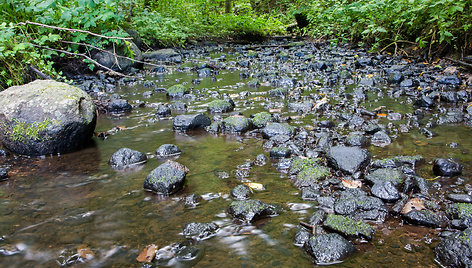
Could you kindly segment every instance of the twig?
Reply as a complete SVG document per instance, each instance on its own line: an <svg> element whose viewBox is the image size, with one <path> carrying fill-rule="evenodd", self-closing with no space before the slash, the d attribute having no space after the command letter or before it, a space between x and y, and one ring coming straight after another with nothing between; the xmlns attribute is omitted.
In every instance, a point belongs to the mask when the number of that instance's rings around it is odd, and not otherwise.
<svg viewBox="0 0 472 268"><path fill-rule="evenodd" d="M472 70L472 64L467 63L462 61L456 60L455 60L451 58L446 57L445 59L446 59L453 62L463 66L466 67L471 68Z"/></svg>
<svg viewBox="0 0 472 268"><path fill-rule="evenodd" d="M33 46L43 49L49 50L62 53L69 55L75 56L79 56L84 58L90 61L94 64L108 71L112 74L124 77L131 78L134 76L129 76L119 72L113 70L99 63L91 58L85 54L76 53L65 51L66 50L55 49L44 46L37 45L33 44Z"/></svg>
<svg viewBox="0 0 472 268"><path fill-rule="evenodd" d="M406 43L414 45L418 45L418 43L405 40L398 40L396 41L395 41L391 43L382 49L379 53L382 53L383 52L388 48L393 45L395 45L397 48L398 43ZM394 49L397 50L397 49L398 48Z"/></svg>
<svg viewBox="0 0 472 268"><path fill-rule="evenodd" d="M44 79L51 80L52 78L48 75L45 74L33 66L29 65L28 66L31 70L42 78Z"/></svg>
<svg viewBox="0 0 472 268"><path fill-rule="evenodd" d="M98 34L88 31L84 30L68 28L66 28L54 26L38 23L37 22L25 21L26 22L21 22L17 24L20 25L24 25L29 24L42 27L60 30L63 30L73 32L80 32L89 34L95 36L108 39L130 40L134 39L131 37L111 37Z"/></svg>

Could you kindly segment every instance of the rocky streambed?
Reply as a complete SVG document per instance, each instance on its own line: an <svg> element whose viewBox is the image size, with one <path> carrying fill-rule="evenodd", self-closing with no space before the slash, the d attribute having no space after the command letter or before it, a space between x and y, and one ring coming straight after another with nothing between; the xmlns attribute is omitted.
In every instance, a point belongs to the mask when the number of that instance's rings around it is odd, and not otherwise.
<svg viewBox="0 0 472 268"><path fill-rule="evenodd" d="M443 61L430 64L406 57L374 54L342 47L284 40L252 45L200 45L181 50L163 50L143 55L151 63L142 70L131 70L132 77L118 78L105 75L74 77L74 84L92 96L100 111L92 143L78 152L29 159L0 150L0 262L10 267L29 265L38 266L76 265L83 266L186 266L310 267L314 264L344 267L374 267L395 265L401 267L468 267L472 261L472 191L470 162L472 101L470 76Z"/></svg>

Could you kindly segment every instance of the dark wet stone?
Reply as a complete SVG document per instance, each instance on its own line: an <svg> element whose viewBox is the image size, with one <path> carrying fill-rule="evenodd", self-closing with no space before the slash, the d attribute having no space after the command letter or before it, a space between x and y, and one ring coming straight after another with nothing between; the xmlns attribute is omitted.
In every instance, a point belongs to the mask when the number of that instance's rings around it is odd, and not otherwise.
<svg viewBox="0 0 472 268"><path fill-rule="evenodd" d="M221 126L223 132L234 133L240 133L245 132L251 129L252 125L252 124L251 120L245 117L239 116L231 116L224 119Z"/></svg>
<svg viewBox="0 0 472 268"><path fill-rule="evenodd" d="M322 121L318 123L317 126L317 127L322 128L334 128L335 126L334 122L330 121Z"/></svg>
<svg viewBox="0 0 472 268"><path fill-rule="evenodd" d="M259 154L258 156L257 154L255 161L255 165L262 166L266 165L266 164L268 160L268 158L263 154Z"/></svg>
<svg viewBox="0 0 472 268"><path fill-rule="evenodd" d="M445 267L470 267L472 263L472 228L469 228L461 232L444 238L443 238L435 249L435 256L441 265Z"/></svg>
<svg viewBox="0 0 472 268"><path fill-rule="evenodd" d="M428 193L432 186L430 182L425 179L421 177L415 176L413 176L414 186L414 190L418 190L416 191L423 194L428 194Z"/></svg>
<svg viewBox="0 0 472 268"><path fill-rule="evenodd" d="M173 161L168 161L155 169L149 173L144 182L144 189L152 191L159 194L168 195L175 193L182 189L184 184L186 175L189 171L188 168L181 164Z"/></svg>
<svg viewBox="0 0 472 268"><path fill-rule="evenodd" d="M113 113L123 113L131 111L132 109L131 105L129 104L127 100L121 99L114 99L108 103L108 112Z"/></svg>
<svg viewBox="0 0 472 268"><path fill-rule="evenodd" d="M402 211L404 207L407 203L409 199L409 196L405 194L401 193L400 194L401 198L392 206L390 211L395 215L399 215Z"/></svg>
<svg viewBox="0 0 472 268"><path fill-rule="evenodd" d="M319 187L318 185L314 187L303 187L301 193L301 198L304 200L309 200L313 201L317 200L318 197L320 197Z"/></svg>
<svg viewBox="0 0 472 268"><path fill-rule="evenodd" d="M271 141L278 145L279 144L283 144L287 143L290 139L290 136L286 135L275 135L277 136L273 136L270 140Z"/></svg>
<svg viewBox="0 0 472 268"><path fill-rule="evenodd" d="M208 111L211 113L225 113L233 111L234 107L234 102L231 100L214 100L208 104Z"/></svg>
<svg viewBox="0 0 472 268"><path fill-rule="evenodd" d="M417 80L413 79L406 79L402 81L401 80L400 87L417 87L419 86L419 82Z"/></svg>
<svg viewBox="0 0 472 268"><path fill-rule="evenodd" d="M305 101L307 102L290 102L288 105L288 109L291 111L299 113L307 113L311 111L315 105L311 102Z"/></svg>
<svg viewBox="0 0 472 268"><path fill-rule="evenodd" d="M456 203L451 205L450 205L447 212L452 218L458 220L458 223L456 224L456 228L463 229L470 227L472 227L472 204L470 203Z"/></svg>
<svg viewBox="0 0 472 268"><path fill-rule="evenodd" d="M419 164L423 162L424 162L424 158L419 155L415 155L417 156L396 156L391 158L387 158L379 160L376 160L372 162L372 167L375 168L393 168L400 167L406 165L410 167L414 168Z"/></svg>
<svg viewBox="0 0 472 268"><path fill-rule="evenodd" d="M318 206L322 208L330 210L334 210L334 208L336 200L334 197L328 196L320 196L315 200L318 202Z"/></svg>
<svg viewBox="0 0 472 268"><path fill-rule="evenodd" d="M277 123L271 123L262 129L262 135L265 139L269 139L277 135L285 135L292 136L294 133L295 128L287 124Z"/></svg>
<svg viewBox="0 0 472 268"><path fill-rule="evenodd" d="M436 81L441 84L447 85L456 86L461 84L461 80L455 75L451 75L453 76L440 76L436 77Z"/></svg>
<svg viewBox="0 0 472 268"><path fill-rule="evenodd" d="M289 168L291 163L291 159L285 158L287 159L280 159L277 165L277 169L282 170L290 169Z"/></svg>
<svg viewBox="0 0 472 268"><path fill-rule="evenodd" d="M319 180L320 180L330 175L330 171L328 168L320 166L308 166L306 167L305 167L298 173L296 178L294 182L295 185L300 188L305 187L310 187L315 185L318 184Z"/></svg>
<svg viewBox="0 0 472 268"><path fill-rule="evenodd" d="M261 112L253 115L252 121L255 128L264 128L268 123L272 121L272 116L270 113L266 112Z"/></svg>
<svg viewBox="0 0 472 268"><path fill-rule="evenodd" d="M376 197L367 196L365 192L360 189L346 189L336 201L334 206L334 210L337 214L350 216L355 219L362 219L380 221L384 221L388 211L382 200Z"/></svg>
<svg viewBox="0 0 472 268"><path fill-rule="evenodd" d="M372 186L371 191L372 195L381 199L387 202L394 202L400 198L400 195L397 189L393 184L393 183L389 181L385 181L387 182L376 183Z"/></svg>
<svg viewBox="0 0 472 268"><path fill-rule="evenodd" d="M441 226L441 221L439 216L431 211L424 209L419 211L414 209L406 214L403 215L403 219L410 224L417 225L425 226L428 227L437 228Z"/></svg>
<svg viewBox="0 0 472 268"><path fill-rule="evenodd" d="M404 78L403 74L400 72L398 72L394 71L389 73L387 81L392 84L399 84Z"/></svg>
<svg viewBox="0 0 472 268"><path fill-rule="evenodd" d="M364 127L364 131L368 134L372 134L371 135L376 133L377 132L382 130L382 127L379 125L375 123L369 122L371 123L369 123Z"/></svg>
<svg viewBox="0 0 472 268"><path fill-rule="evenodd" d="M324 227L332 231L340 234L349 239L362 238L367 240L371 240L375 232L373 228L369 225L361 221L357 221L347 216L329 214L323 224Z"/></svg>
<svg viewBox="0 0 472 268"><path fill-rule="evenodd" d="M190 195L185 197L185 206L188 207L193 207L197 206L200 202L202 197L196 194L192 194Z"/></svg>
<svg viewBox="0 0 472 268"><path fill-rule="evenodd" d="M288 95L288 90L284 88L277 88L269 91L269 96L277 98L286 98L284 97Z"/></svg>
<svg viewBox="0 0 472 268"><path fill-rule="evenodd" d="M262 218L273 216L277 215L277 212L274 206L264 203L258 200L245 200L241 201L233 201L230 205L228 209L228 213L234 218L239 220L245 223L250 223Z"/></svg>
<svg viewBox="0 0 472 268"><path fill-rule="evenodd" d="M364 168L369 164L370 160L370 154L366 149L362 149L357 147L353 147L335 146L328 150L327 156L328 163L336 169L344 172L345 173L352 174Z"/></svg>
<svg viewBox="0 0 472 268"><path fill-rule="evenodd" d="M144 59L154 61L164 61L177 63L181 63L182 59L182 56L174 50L172 49L161 49L153 51L147 52L143 54Z"/></svg>
<svg viewBox="0 0 472 268"><path fill-rule="evenodd" d="M203 240L209 238L214 235L219 228L218 224L212 223L199 223L193 222L195 223L189 223L185 225L183 231L183 235L188 238L192 238L198 240Z"/></svg>
<svg viewBox="0 0 472 268"><path fill-rule="evenodd" d="M203 128L210 125L211 121L209 117L203 114L194 114L192 115L179 115L174 118L173 125L173 129L179 131L185 131L199 128Z"/></svg>
<svg viewBox="0 0 472 268"><path fill-rule="evenodd" d="M206 127L206 130L211 133L215 134L219 132L221 129L221 122L213 122L209 125L211 126Z"/></svg>
<svg viewBox="0 0 472 268"><path fill-rule="evenodd" d="M402 183L405 178L405 176L402 172L397 169L391 168L383 168L381 169L377 169L366 175L365 179L373 184L387 182L391 182L394 186L398 186Z"/></svg>
<svg viewBox="0 0 472 268"><path fill-rule="evenodd" d="M306 241L308 241L311 236L311 233L306 230L307 229L301 228L303 229L299 229L295 234L294 239L294 244L297 246L302 246L304 245Z"/></svg>
<svg viewBox="0 0 472 268"><path fill-rule="evenodd" d="M310 167L315 167L319 166L320 159L318 158L302 158L296 157L294 158L293 158L290 164L290 168L289 173L290 174L292 175L297 174L304 169Z"/></svg>
<svg viewBox="0 0 472 268"><path fill-rule="evenodd" d="M118 169L123 169L131 167L136 165L143 164L147 161L147 157L144 153L134 150L127 148L121 148L111 156L109 162L112 167Z"/></svg>
<svg viewBox="0 0 472 268"><path fill-rule="evenodd" d="M390 144L391 144L392 141L388 134L384 131L378 131L372 136L371 141L372 145L378 146L380 147L384 147Z"/></svg>
<svg viewBox="0 0 472 268"><path fill-rule="evenodd" d="M8 179L8 173L6 169L4 168L0 168L0 181L4 181Z"/></svg>
<svg viewBox="0 0 472 268"><path fill-rule="evenodd" d="M421 97L415 101L414 105L418 107L422 107L429 108L434 107L435 103L434 102L430 97L426 96L423 96Z"/></svg>
<svg viewBox="0 0 472 268"><path fill-rule="evenodd" d="M234 199L239 200L247 200L252 194L251 188L243 184L239 185L238 185L231 190L231 195Z"/></svg>
<svg viewBox="0 0 472 268"><path fill-rule="evenodd" d="M188 88L181 84L177 84L172 86L167 89L167 97L176 99L178 98L182 98L184 95L189 93L190 92Z"/></svg>
<svg viewBox="0 0 472 268"><path fill-rule="evenodd" d="M316 62L314 63L309 65L308 68L309 68L313 70L323 71L327 69L328 69L328 63L326 62Z"/></svg>
<svg viewBox="0 0 472 268"><path fill-rule="evenodd" d="M451 177L459 175L462 173L463 166L459 163L456 161L452 159L435 159L433 163L433 171L436 176L440 176Z"/></svg>
<svg viewBox="0 0 472 268"><path fill-rule="evenodd" d="M340 261L346 258L350 255L356 252L356 248L347 240L340 235L335 233L329 234L323 234L311 237L304 245L303 247L307 253L313 257L316 264L326 264L335 262Z"/></svg>
<svg viewBox="0 0 472 268"><path fill-rule="evenodd" d="M162 144L156 151L156 155L161 158L169 157L177 155L181 153L181 151L176 145L172 144Z"/></svg>
<svg viewBox="0 0 472 268"><path fill-rule="evenodd" d="M169 117L171 114L171 110L168 106L164 105L159 105L156 112L156 116L161 117Z"/></svg>
<svg viewBox="0 0 472 268"><path fill-rule="evenodd" d="M308 219L308 223L313 226L317 225L321 225L325 220L327 215L329 215L323 210L316 210Z"/></svg>
<svg viewBox="0 0 472 268"><path fill-rule="evenodd" d="M463 203L472 203L472 196L467 194L448 194L447 197L450 200L454 202Z"/></svg>
<svg viewBox="0 0 472 268"><path fill-rule="evenodd" d="M291 149L283 146L279 146L277 147L273 147L270 151L270 157L277 158L285 158L290 157L290 156L292 153Z"/></svg>
<svg viewBox="0 0 472 268"><path fill-rule="evenodd" d="M453 91L447 91L440 94L440 100L445 102L452 103L458 103L459 99L457 92Z"/></svg>
<svg viewBox="0 0 472 268"><path fill-rule="evenodd" d="M363 147L367 147L370 143L370 142L364 135L352 133L348 135L346 139L346 144L350 146Z"/></svg>

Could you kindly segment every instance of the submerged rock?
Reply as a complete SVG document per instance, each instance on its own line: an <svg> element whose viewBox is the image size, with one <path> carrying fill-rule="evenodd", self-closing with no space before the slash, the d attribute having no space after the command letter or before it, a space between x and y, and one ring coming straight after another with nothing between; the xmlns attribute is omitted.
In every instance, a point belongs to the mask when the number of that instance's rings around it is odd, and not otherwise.
<svg viewBox="0 0 472 268"><path fill-rule="evenodd" d="M84 146L91 140L96 124L96 109L93 101L87 93L73 86L51 80L37 80L25 85L12 87L0 92L0 140L4 147L15 153L34 156L71 152Z"/></svg>
<svg viewBox="0 0 472 268"><path fill-rule="evenodd" d="M453 220L453 224L455 228L464 229L470 227L472 227L472 204L470 203L456 203L451 205L450 205L448 209L448 213L451 217Z"/></svg>
<svg viewBox="0 0 472 268"><path fill-rule="evenodd" d="M258 200L245 200L241 201L233 201L230 205L228 209L228 213L234 218L239 220L245 223L250 223L262 218L273 216L277 215L277 212L274 206L264 203Z"/></svg>
<svg viewBox="0 0 472 268"><path fill-rule="evenodd" d="M108 104L108 108L107 111L111 113L124 113L129 112L132 110L132 106L129 104L127 100L121 99L113 99L115 100L111 100Z"/></svg>
<svg viewBox="0 0 472 268"><path fill-rule="evenodd" d="M356 248L347 240L340 235L335 233L329 234L324 234L311 237L304 245L304 250L308 253L313 257L316 264L327 264L335 262L340 261L346 258L350 255L356 252Z"/></svg>
<svg viewBox="0 0 472 268"><path fill-rule="evenodd" d="M252 195L252 191L251 188L246 185L242 184L240 185L238 185L231 190L231 197L232 197L237 200L247 200Z"/></svg>
<svg viewBox="0 0 472 268"><path fill-rule="evenodd" d="M363 238L368 240L372 239L375 231L370 225L365 223L361 221L356 221L347 216L343 216L339 215L329 214L326 219L323 223L323 226L332 231L339 233L349 239L358 238Z"/></svg>
<svg viewBox="0 0 472 268"><path fill-rule="evenodd" d="M144 189L149 190L156 193L165 195L169 195L177 192L183 188L184 183L186 175L189 171L188 168L181 164L173 161L168 161L155 169L149 173L144 182Z"/></svg>
<svg viewBox="0 0 472 268"><path fill-rule="evenodd" d="M169 157L177 155L181 153L181 151L176 145L172 144L162 144L156 151L156 155L161 158Z"/></svg>
<svg viewBox="0 0 472 268"><path fill-rule="evenodd" d="M462 173L463 166L461 164L454 160L450 159L435 159L433 163L433 171L435 175L440 176L451 177L459 175Z"/></svg>
<svg viewBox="0 0 472 268"><path fill-rule="evenodd" d="M195 223L189 223L185 225L183 231L183 235L188 238L192 238L198 240L202 240L207 239L214 235L219 228L218 224L212 223L197 223L193 222Z"/></svg>
<svg viewBox="0 0 472 268"><path fill-rule="evenodd" d="M179 131L186 131L201 128L203 128L210 125L211 121L209 117L205 115L200 113L201 114L185 115L179 115L174 118L173 125L173 129Z"/></svg>
<svg viewBox="0 0 472 268"><path fill-rule="evenodd" d="M141 164L143 164L147 161L147 157L144 153L134 150L127 148L121 148L111 156L109 162L112 167L116 169L123 169L127 168Z"/></svg>
<svg viewBox="0 0 472 268"><path fill-rule="evenodd" d="M441 265L448 267L470 267L472 263L472 228L468 228L462 232L451 235L441 240L441 241L435 249L435 256Z"/></svg>
<svg viewBox="0 0 472 268"><path fill-rule="evenodd" d="M328 163L334 168L342 171L349 174L353 174L360 170L364 168L369 164L370 160L370 153L366 149L362 149L357 147L352 147L336 146L329 149L327 155Z"/></svg>
<svg viewBox="0 0 472 268"><path fill-rule="evenodd" d="M8 173L6 169L4 168L0 168L0 182L3 181L7 180L8 178Z"/></svg>

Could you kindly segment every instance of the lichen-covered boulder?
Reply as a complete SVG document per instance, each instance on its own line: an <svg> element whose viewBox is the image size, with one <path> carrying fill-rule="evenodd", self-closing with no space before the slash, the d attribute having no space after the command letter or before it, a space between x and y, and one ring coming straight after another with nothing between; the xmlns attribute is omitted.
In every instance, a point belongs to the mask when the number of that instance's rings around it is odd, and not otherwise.
<svg viewBox="0 0 472 268"><path fill-rule="evenodd" d="M261 128L265 127L268 123L272 121L272 116L270 113L266 112L259 112L261 113L254 114L252 121L255 128Z"/></svg>
<svg viewBox="0 0 472 268"><path fill-rule="evenodd" d="M144 182L144 189L149 190L158 194L169 195L177 192L182 189L184 184L186 175L189 171L188 168L181 164L173 161L168 161L155 169L149 173Z"/></svg>
<svg viewBox="0 0 472 268"><path fill-rule="evenodd" d="M166 94L168 98L179 99L177 98L182 98L184 95L189 93L190 92L188 88L181 84L177 84L170 87L166 90Z"/></svg>
<svg viewBox="0 0 472 268"><path fill-rule="evenodd" d="M251 120L242 116L231 116L224 119L221 126L223 132L232 133L242 133L247 131L251 129L252 125L252 124Z"/></svg>
<svg viewBox="0 0 472 268"><path fill-rule="evenodd" d="M175 156L181 154L181 150L175 145L173 144L162 144L156 151L156 153L157 157L162 158Z"/></svg>
<svg viewBox="0 0 472 268"><path fill-rule="evenodd" d="M96 109L92 99L88 94L76 87L51 80L38 80L21 86L11 87L0 93L0 142L11 151L20 154L34 156L70 152L83 147L92 137L96 123Z"/></svg>
<svg viewBox="0 0 472 268"><path fill-rule="evenodd" d="M230 100L214 100L208 104L208 111L211 113L225 113L233 111L234 107L235 106L233 101L229 99Z"/></svg>
<svg viewBox="0 0 472 268"><path fill-rule="evenodd" d="M271 123L264 127L262 131L262 135L265 139L269 139L277 135L284 135L291 136L295 133L295 128L287 124L275 123Z"/></svg>

